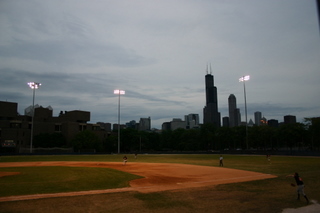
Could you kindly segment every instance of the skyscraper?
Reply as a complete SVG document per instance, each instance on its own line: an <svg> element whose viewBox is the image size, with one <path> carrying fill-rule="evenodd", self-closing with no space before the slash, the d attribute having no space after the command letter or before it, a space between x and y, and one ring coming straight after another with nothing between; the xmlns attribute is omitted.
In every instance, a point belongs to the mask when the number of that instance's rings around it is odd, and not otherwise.
<svg viewBox="0 0 320 213"><path fill-rule="evenodd" d="M261 125L262 113L258 111L254 113L255 124L256 126L260 126Z"/></svg>
<svg viewBox="0 0 320 213"><path fill-rule="evenodd" d="M222 126L225 127L229 127L230 126L229 121L229 117L225 116L227 117L223 117L222 119L223 123Z"/></svg>
<svg viewBox="0 0 320 213"><path fill-rule="evenodd" d="M208 66L207 68L207 73L205 77L205 83L206 101L206 105L203 110L203 120L204 124L209 123L211 123L218 127L222 126L221 125L220 117L220 113L218 111L218 104L217 93L217 89L214 85L214 78L211 71L211 66L210 69L210 75L208 72Z"/></svg>
<svg viewBox="0 0 320 213"><path fill-rule="evenodd" d="M199 127L199 115L197 114L188 114L190 115L185 115L186 128L188 129L197 128Z"/></svg>
<svg viewBox="0 0 320 213"><path fill-rule="evenodd" d="M296 116L292 115L288 115L284 116L284 123L287 124L291 124L296 123Z"/></svg>
<svg viewBox="0 0 320 213"><path fill-rule="evenodd" d="M228 100L229 116L229 121L230 127L232 127L239 126L240 122L240 111L237 107L236 100L236 98L234 94L230 94Z"/></svg>
<svg viewBox="0 0 320 213"><path fill-rule="evenodd" d="M149 117L147 118L140 118L140 123L139 121L138 129L141 131L150 131L151 129L151 118Z"/></svg>

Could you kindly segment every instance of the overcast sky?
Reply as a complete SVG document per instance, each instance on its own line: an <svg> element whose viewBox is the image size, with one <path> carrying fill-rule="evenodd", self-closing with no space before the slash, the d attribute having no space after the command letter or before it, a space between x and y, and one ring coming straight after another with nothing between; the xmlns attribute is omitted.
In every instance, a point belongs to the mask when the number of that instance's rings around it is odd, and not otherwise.
<svg viewBox="0 0 320 213"><path fill-rule="evenodd" d="M54 117L61 111L82 110L91 112L91 123L101 122L118 123L118 97L112 93L114 89L126 90L126 94L121 97L121 123L151 117L152 128L161 128L161 123L192 113L199 114L201 124L203 120L203 108L205 104L205 77L207 64L211 65L215 83L218 90L218 105L221 117L228 116L228 96L233 93L237 99L237 104L244 122L244 97L243 84L238 81L241 76L250 74L251 78L246 84L248 119L254 119L254 111L260 111L268 119L277 119L282 123L284 115L296 115L299 122L305 117L320 116L320 38L316 4L314 0L150 0L68 0L64 1L26 0L0 0L0 101L18 102L18 112L24 115L24 109L32 104L32 91L26 83L32 81L43 83L37 91L35 103L45 107L52 106Z"/></svg>

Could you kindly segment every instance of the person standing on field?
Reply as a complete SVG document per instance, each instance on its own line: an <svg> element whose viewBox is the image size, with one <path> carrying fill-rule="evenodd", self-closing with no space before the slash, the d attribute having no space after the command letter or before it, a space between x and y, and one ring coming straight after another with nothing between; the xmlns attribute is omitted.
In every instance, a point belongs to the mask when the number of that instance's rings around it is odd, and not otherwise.
<svg viewBox="0 0 320 213"><path fill-rule="evenodd" d="M295 175L289 175L286 177L293 177L295 179L297 186L297 196L298 194L297 200L300 200L300 194L302 194L303 195L307 202L308 205L309 201L305 193L304 192L304 182L303 182L301 177L299 176L297 172L295 173L293 174ZM292 184L293 186L295 185L293 184Z"/></svg>
<svg viewBox="0 0 320 213"><path fill-rule="evenodd" d="M223 167L223 156L221 155L220 154L219 163L220 161L219 166L221 166Z"/></svg>
<svg viewBox="0 0 320 213"><path fill-rule="evenodd" d="M267 159L269 163L270 165L271 163L271 155L267 155Z"/></svg>
<svg viewBox="0 0 320 213"><path fill-rule="evenodd" d="M123 158L123 165L126 165L127 161L127 157L125 155Z"/></svg>

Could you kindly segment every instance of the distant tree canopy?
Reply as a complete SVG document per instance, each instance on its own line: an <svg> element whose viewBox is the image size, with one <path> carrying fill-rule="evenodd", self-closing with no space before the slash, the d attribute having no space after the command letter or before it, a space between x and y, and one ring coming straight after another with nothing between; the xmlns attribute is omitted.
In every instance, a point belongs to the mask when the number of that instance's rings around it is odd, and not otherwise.
<svg viewBox="0 0 320 213"><path fill-rule="evenodd" d="M67 146L66 145L66 140L64 136L60 133L51 133L53 134L45 133L41 133L43 134L36 135L34 138L33 143L35 148L41 147L44 148L61 147Z"/></svg>
<svg viewBox="0 0 320 213"><path fill-rule="evenodd" d="M222 127L218 128L210 124L201 125L199 129L180 129L164 131L160 133L141 131L131 128L121 129L120 140L120 148L121 152L135 152L162 151L197 151L220 150L233 150L246 149L248 144L249 149L266 150L289 149L320 150L320 117L315 118L306 118L305 123L283 124L278 127L273 127L265 125L259 126L248 127L248 138L246 138L246 126L231 127ZM87 130L78 133L74 138L72 143L75 150L94 149L99 152L112 152L116 153L118 149L118 136L117 131L112 132L104 141L101 141L94 132ZM62 134L58 133L52 134L42 134L34 136L34 147L62 147L66 146L66 141Z"/></svg>
<svg viewBox="0 0 320 213"><path fill-rule="evenodd" d="M273 127L265 125L259 126L248 127L248 139L246 139L246 126L231 127L222 127L218 128L210 124L201 125L200 129L180 129L163 131L159 133L140 131L131 128L121 130L121 152L155 151L196 151L219 150L239 150L247 148L247 142L250 149L267 150L284 148L289 149L296 148L300 148L312 150L319 150L320 146L320 119L311 118L306 124L301 123L289 124L283 124L278 127ZM106 140L109 147L107 151L116 151L117 143L117 134L112 134L114 135Z"/></svg>
<svg viewBox="0 0 320 213"><path fill-rule="evenodd" d="M94 149L97 151L102 151L102 141L99 140L98 136L93 133L92 131L86 130L77 134L74 138L72 142L75 151L84 150Z"/></svg>
<svg viewBox="0 0 320 213"><path fill-rule="evenodd" d="M306 122L308 126L309 136L310 137L309 139L311 142L311 147L319 150L320 148L320 117L313 117L311 118L305 118L305 122Z"/></svg>

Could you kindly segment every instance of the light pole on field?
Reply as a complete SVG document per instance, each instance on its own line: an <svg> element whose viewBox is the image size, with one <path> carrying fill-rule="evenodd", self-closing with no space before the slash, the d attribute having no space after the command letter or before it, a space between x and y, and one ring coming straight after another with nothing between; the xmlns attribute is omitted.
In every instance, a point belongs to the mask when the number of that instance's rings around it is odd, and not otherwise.
<svg viewBox="0 0 320 213"><path fill-rule="evenodd" d="M246 95L245 81L246 81L250 80L250 76L248 75L244 76L243 75L240 79L239 77L239 82L243 82L244 89L244 93L245 107L245 114L246 130L246 146L247 150L249 148L248 145L248 129L247 114L247 110Z"/></svg>
<svg viewBox="0 0 320 213"><path fill-rule="evenodd" d="M118 90L114 90L114 94L117 94L118 96L118 154L120 154L120 95L124 95L125 93L125 91L123 90L116 89Z"/></svg>
<svg viewBox="0 0 320 213"><path fill-rule="evenodd" d="M33 102L32 115L32 119L31 134L30 150L30 153L32 153L33 138L34 124L35 109L34 105L35 99L35 90L39 88L41 85L41 83L34 82L30 82L28 83L29 87L33 90Z"/></svg>

